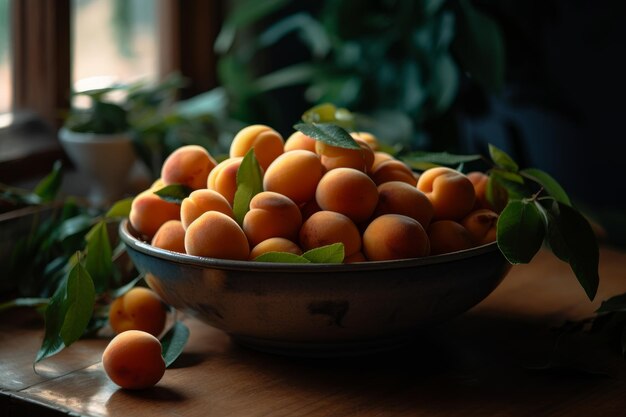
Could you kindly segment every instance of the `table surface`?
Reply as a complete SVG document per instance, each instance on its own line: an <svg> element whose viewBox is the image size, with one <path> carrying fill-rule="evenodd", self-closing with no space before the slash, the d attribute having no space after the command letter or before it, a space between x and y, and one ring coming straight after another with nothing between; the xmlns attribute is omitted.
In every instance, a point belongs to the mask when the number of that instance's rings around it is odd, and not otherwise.
<svg viewBox="0 0 626 417"><path fill-rule="evenodd" d="M626 291L626 252L602 247L600 261L601 284L595 302L589 303L568 265L542 250L529 265L515 266L502 283L489 297L470 311L436 328L421 332L418 342L384 354L345 359L306 359L282 357L253 351L234 344L225 333L189 318L185 319L191 330L190 340L183 353L154 388L141 391L129 391L118 388L105 375L99 360L108 338L82 340L33 368L33 360L43 337L43 324L40 318L29 310L14 310L0 315L0 415L7 416L85 415L92 416L457 416L626 416L626 364L617 351L582 332L557 342L556 328L566 321L590 317L603 299Z"/></svg>

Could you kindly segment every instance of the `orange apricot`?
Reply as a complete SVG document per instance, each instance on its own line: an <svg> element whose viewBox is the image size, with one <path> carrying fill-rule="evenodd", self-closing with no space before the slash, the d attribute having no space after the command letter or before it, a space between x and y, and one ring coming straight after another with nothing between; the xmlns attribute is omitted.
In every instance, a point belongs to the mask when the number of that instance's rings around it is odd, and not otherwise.
<svg viewBox="0 0 626 417"><path fill-rule="evenodd" d="M167 157L162 166L161 173L161 179L165 185L176 184L182 184L194 189L205 188L207 178L210 172L217 164L215 160L206 149L198 145L185 145L175 150Z"/></svg>
<svg viewBox="0 0 626 417"><path fill-rule="evenodd" d="M378 185L391 181L400 181L405 182L413 186L417 184L413 171L406 164L399 160L395 159L391 159L389 160L383 161L378 164L375 169L370 172L370 175L373 181Z"/></svg>
<svg viewBox="0 0 626 417"><path fill-rule="evenodd" d="M184 199L181 204L180 211L182 225L186 231L190 224L202 214L208 211L218 211L234 218L234 215L231 206L225 197L221 194L214 190L204 189L193 191L189 196Z"/></svg>
<svg viewBox="0 0 626 417"><path fill-rule="evenodd" d="M360 132L353 132L349 134L355 139L358 139L363 141L368 144L372 151L378 151L379 147L380 147L379 144L378 140L373 134L369 132L362 131Z"/></svg>
<svg viewBox="0 0 626 417"><path fill-rule="evenodd" d="M143 235L147 240L151 240L157 231L163 224L169 220L180 220L180 207L178 204L164 200L154 193L154 190L150 189L142 192L133 199L129 216L130 223L133 229Z"/></svg>
<svg viewBox="0 0 626 417"><path fill-rule="evenodd" d="M249 256L249 245L246 235L236 221L227 215L217 211L210 211L203 214L191 223L187 229L185 236L185 247L187 254L199 256L223 259L242 260L247 260Z"/></svg>
<svg viewBox="0 0 626 417"><path fill-rule="evenodd" d="M470 180L462 173L453 169L445 167L436 167L424 171L419 178L417 185L418 189L427 195L434 207L434 219L439 220L459 220L469 213L473 208L475 201L475 195L474 188Z"/></svg>
<svg viewBox="0 0 626 417"><path fill-rule="evenodd" d="M275 252L285 252L300 255L302 254L302 250L297 244L290 240L284 238L278 237L273 237L260 242L255 246L254 246L250 252L249 260L253 260L264 253Z"/></svg>
<svg viewBox="0 0 626 417"><path fill-rule="evenodd" d="M336 243L344 243L344 257L348 257L361 250L361 238L360 233L354 222L344 215L333 211L320 211L315 213L304 222L300 230L299 236L300 244L304 251L319 247Z"/></svg>
<svg viewBox="0 0 626 417"><path fill-rule="evenodd" d="M378 191L379 197L378 204L374 213L375 217L385 214L401 214L416 219L426 229L431 222L434 212L433 206L427 196L415 187L407 183L399 181L389 181L378 186Z"/></svg>
<svg viewBox="0 0 626 417"><path fill-rule="evenodd" d="M345 257L343 263L347 264L361 262L366 262L367 260L364 255L362 251L359 251L347 257Z"/></svg>
<svg viewBox="0 0 626 417"><path fill-rule="evenodd" d="M254 246L267 239L274 237L280 237L292 240L296 240L302 221L302 216L299 207L289 198L281 194L270 191L265 191L255 195L250 201L249 210L244 217L242 227L251 245Z"/></svg>
<svg viewBox="0 0 626 417"><path fill-rule="evenodd" d="M159 248L181 253L185 253L184 242L185 229L183 228L183 224L178 220L169 220L162 225L157 231L151 241L151 245Z"/></svg>
<svg viewBox="0 0 626 417"><path fill-rule="evenodd" d="M335 146L330 145L320 141L316 142L316 152L320 157L322 164L327 171L338 168L352 168L366 173L371 167L374 160L374 155L372 150L366 142L356 138L355 141L360 147L360 149L352 149Z"/></svg>
<svg viewBox="0 0 626 417"><path fill-rule="evenodd" d="M253 147L255 156L260 166L264 171L269 166L274 159L283 153L284 141L281 135L271 128L265 125L258 124L245 127L237 133L231 143L229 155L231 158L236 157L243 157Z"/></svg>
<svg viewBox="0 0 626 417"><path fill-rule="evenodd" d="M263 180L263 186L265 191L273 191L284 195L288 197L297 204L305 203L314 198L316 188L323 174L323 167L319 157L315 153L304 150L294 150L284 153L274 160L266 170Z"/></svg>
<svg viewBox="0 0 626 417"><path fill-rule="evenodd" d="M118 335L111 340L105 349L102 356L102 365L109 378L116 384L125 389L142 389L151 387L157 384L163 376L166 368L162 353L162 347L160 341L151 334L137 330L128 330Z"/></svg>
<svg viewBox="0 0 626 417"><path fill-rule="evenodd" d="M386 152L380 151L375 151L374 154L374 160L370 169L370 173L376 170L378 166L382 163L386 161L392 160L396 159L390 154Z"/></svg>
<svg viewBox="0 0 626 417"><path fill-rule="evenodd" d="M431 223L428 229L428 234L431 246L431 254L434 255L460 251L474 246L472 238L469 232L460 224L455 221L449 220L441 220Z"/></svg>
<svg viewBox="0 0 626 417"><path fill-rule="evenodd" d="M478 209L467 215L461 222L461 223L468 231L476 245L480 245L490 243L495 241L497 236L497 228L498 214L491 210L487 209Z"/></svg>
<svg viewBox="0 0 626 417"><path fill-rule="evenodd" d="M374 211L378 202L378 191L376 186L367 174L352 168L336 168L326 173L322 178L319 183L315 194L315 198L319 206L324 210L334 211L345 215L356 223L364 222L370 218Z"/></svg>
<svg viewBox="0 0 626 417"><path fill-rule="evenodd" d="M207 189L216 191L226 198L227 202L232 206L237 188L237 172L244 157L235 157L233 158L229 158L221 162L212 170L207 179Z"/></svg>
<svg viewBox="0 0 626 417"><path fill-rule="evenodd" d="M368 260L372 261L395 260L399 259L416 258L426 256L430 253L430 246L428 237L422 225L416 220L407 216L396 214L384 214L372 220L363 233L363 250L364 254Z"/></svg>
<svg viewBox="0 0 626 417"><path fill-rule="evenodd" d="M287 139L284 145L284 153L293 150L307 150L311 152L315 152L316 140L306 135L299 131L296 131Z"/></svg>
<svg viewBox="0 0 626 417"><path fill-rule="evenodd" d="M165 325L167 313L165 305L155 292L150 289L143 287L134 287L111 303L109 311L109 322L111 327L116 334L129 330L140 330L151 334L157 337L163 330Z"/></svg>

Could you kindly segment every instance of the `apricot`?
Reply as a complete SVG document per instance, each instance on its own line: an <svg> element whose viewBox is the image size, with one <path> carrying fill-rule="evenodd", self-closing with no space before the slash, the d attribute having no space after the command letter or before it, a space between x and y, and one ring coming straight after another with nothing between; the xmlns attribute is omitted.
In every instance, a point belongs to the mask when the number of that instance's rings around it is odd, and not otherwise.
<svg viewBox="0 0 626 417"><path fill-rule="evenodd" d="M372 150L366 142L356 138L355 141L360 147L360 149L352 149L334 146L325 143L320 141L316 142L316 152L320 157L322 164L327 171L338 168L352 168L366 173L371 167L374 161L374 155Z"/></svg>
<svg viewBox="0 0 626 417"><path fill-rule="evenodd" d="M367 259L371 261L394 260L398 259L415 258L426 256L430 253L429 239L422 225L416 220L407 216L396 214L384 214L376 218L368 225L363 234L363 252Z"/></svg>
<svg viewBox="0 0 626 417"><path fill-rule="evenodd" d="M432 255L454 252L470 248L473 246L473 242L472 237L465 227L455 221L449 220L440 220L432 223L428 229L428 234L430 241Z"/></svg>
<svg viewBox="0 0 626 417"><path fill-rule="evenodd" d="M428 196L434 208L434 219L439 220L460 220L472 210L475 202L475 194L474 187L469 179L462 173L453 169L445 167L436 167L424 171L419 178L417 188Z"/></svg>
<svg viewBox="0 0 626 417"><path fill-rule="evenodd" d="M296 131L287 139L284 145L284 153L293 150L307 150L311 152L315 152L316 140L306 135L299 131Z"/></svg>
<svg viewBox="0 0 626 417"><path fill-rule="evenodd" d="M367 260L364 254L360 251L357 252L347 257L345 257L343 263L347 264L361 262L366 262Z"/></svg>
<svg viewBox="0 0 626 417"><path fill-rule="evenodd" d="M382 163L386 161L392 160L396 159L390 154L386 152L380 151L375 151L374 154L374 160L370 169L370 173L376 170L378 166Z"/></svg>
<svg viewBox="0 0 626 417"><path fill-rule="evenodd" d="M297 204L305 203L314 198L317 186L323 174L323 167L319 157L315 153L304 150L293 150L282 154L274 160L266 170L263 180L263 186L265 191L273 191L284 195L288 197Z"/></svg>
<svg viewBox="0 0 626 417"><path fill-rule="evenodd" d="M417 181L411 168L401 161L394 159L383 161L376 166L370 173L371 179L378 185L391 181L398 181L405 182L413 186L417 185Z"/></svg>
<svg viewBox="0 0 626 417"><path fill-rule="evenodd" d="M198 145L186 145L175 150L167 157L162 166L161 173L161 179L165 185L176 184L182 184L194 189L204 188L210 171L218 164L206 149Z"/></svg>
<svg viewBox="0 0 626 417"><path fill-rule="evenodd" d="M472 183L474 187L476 198L474 209L488 209L498 213L502 211L506 205L508 200L508 194L505 188L497 184L493 184L492 192L493 194L492 198L494 202L490 202L487 197L487 188L489 177L484 173L478 171L468 172L467 177Z"/></svg>
<svg viewBox="0 0 626 417"><path fill-rule="evenodd" d="M185 253L184 242L185 229L183 228L183 224L178 220L169 220L162 225L157 231L153 238L152 237L151 245L159 248L181 253Z"/></svg>
<svg viewBox="0 0 626 417"><path fill-rule="evenodd" d="M300 230L299 237L300 245L304 251L319 247L340 242L344 244L344 257L348 257L358 252L361 248L361 238L359 230L352 220L343 214L331 211L320 211L311 215L303 224Z"/></svg>
<svg viewBox="0 0 626 417"><path fill-rule="evenodd" d="M217 211L210 211L203 214L191 223L187 229L185 236L185 248L187 253L191 255L223 259L242 260L247 260L250 252L248 241L246 235L236 221L227 215Z"/></svg>
<svg viewBox="0 0 626 417"><path fill-rule="evenodd" d="M337 212L345 215L356 223L364 222L370 218L376 208L378 201L378 191L376 186L368 175L358 170L351 168L336 168L326 173L319 182L315 195L316 203L324 210L328 210Z"/></svg>
<svg viewBox="0 0 626 417"><path fill-rule="evenodd" d="M372 151L378 151L379 147L379 142L377 138L371 133L369 132L362 131L358 132L353 132L349 134L355 139L358 139L363 141L368 144Z"/></svg>
<svg viewBox="0 0 626 417"><path fill-rule="evenodd" d="M109 323L116 335L128 330L140 330L151 334L157 337L163 330L165 325L167 312L164 304L153 290L143 287L134 287L111 303L109 311Z"/></svg>
<svg viewBox="0 0 626 417"><path fill-rule="evenodd" d="M480 245L490 243L496 241L498 214L491 210L487 209L478 209L467 215L461 222L461 223L467 230L471 236L475 245Z"/></svg>
<svg viewBox="0 0 626 417"><path fill-rule="evenodd" d="M180 209L180 215L183 228L186 230L192 222L202 214L208 211L217 211L234 218L234 214L230 204L223 195L214 190L204 189L193 191L187 198L183 199Z"/></svg>
<svg viewBox="0 0 626 417"><path fill-rule="evenodd" d="M255 195L250 201L249 207L250 209L246 214L243 220L243 230L252 246L256 245L263 241L272 237L280 237L292 240L297 239L298 234L302 221L302 217L299 207L289 198L281 194L269 191L265 191Z"/></svg>
<svg viewBox="0 0 626 417"><path fill-rule="evenodd" d="M427 196L416 188L407 183L399 181L389 181L378 186L378 191L379 197L378 204L374 213L375 217L385 214L401 214L416 219L426 229L431 222L434 212L433 206Z"/></svg>
<svg viewBox="0 0 626 417"><path fill-rule="evenodd" d="M162 347L160 341L149 333L137 330L128 330L118 335L111 340L105 349L102 356L102 365L109 378L116 384L125 389L142 389L151 387L157 384L163 376L166 368L162 353Z"/></svg>
<svg viewBox="0 0 626 417"><path fill-rule="evenodd" d="M216 191L224 197L225 197L228 203L232 206L237 188L237 172L244 157L235 157L233 158L229 158L221 162L212 170L207 179L206 189L207 189Z"/></svg>
<svg viewBox="0 0 626 417"><path fill-rule="evenodd" d="M144 236L147 240L151 240L159 228L166 222L170 220L180 220L180 206L175 203L167 201L154 194L154 190L150 189L142 192L133 199L129 216L129 220L132 228Z"/></svg>
<svg viewBox="0 0 626 417"><path fill-rule="evenodd" d="M248 126L240 130L235 136L231 143L229 155L231 158L236 157L243 157L253 147L255 156L260 166L264 170L280 155L283 153L284 141L280 134L268 126L259 124Z"/></svg>
<svg viewBox="0 0 626 417"><path fill-rule="evenodd" d="M278 237L272 237L261 242L254 246L250 252L249 260L253 260L264 253L273 252L286 252L298 255L302 255L302 250L297 244L290 240L284 238Z"/></svg>

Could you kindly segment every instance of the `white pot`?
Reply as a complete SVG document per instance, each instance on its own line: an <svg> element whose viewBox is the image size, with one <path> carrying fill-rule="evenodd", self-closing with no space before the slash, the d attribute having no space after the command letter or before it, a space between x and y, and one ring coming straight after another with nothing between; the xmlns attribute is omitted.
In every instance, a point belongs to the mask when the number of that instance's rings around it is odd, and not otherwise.
<svg viewBox="0 0 626 417"><path fill-rule="evenodd" d="M123 196L128 187L129 179L129 174L136 160L136 156L134 150L130 133L111 134L111 135L88 133L82 133L71 131L62 127L59 132L59 139L62 147L79 172L86 175L89 182L89 193L88 198L93 205L101 207L109 205Z"/></svg>

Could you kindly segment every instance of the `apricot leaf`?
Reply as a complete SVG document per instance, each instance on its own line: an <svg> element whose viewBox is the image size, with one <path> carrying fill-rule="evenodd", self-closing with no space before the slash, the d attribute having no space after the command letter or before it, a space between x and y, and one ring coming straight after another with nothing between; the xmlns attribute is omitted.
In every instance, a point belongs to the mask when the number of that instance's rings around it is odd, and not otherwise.
<svg viewBox="0 0 626 417"><path fill-rule="evenodd" d="M566 192L556 180L549 174L542 170L534 168L528 168L519 172L525 177L528 178L542 186L548 194L558 201L571 207L571 202Z"/></svg>
<svg viewBox="0 0 626 417"><path fill-rule="evenodd" d="M188 340L190 333L189 329L185 324L180 321L176 321L172 327L168 331L161 339L162 353L166 366L169 367L179 356L182 352Z"/></svg>
<svg viewBox="0 0 626 417"><path fill-rule="evenodd" d="M509 202L500 215L497 224L497 243L501 251L508 261L512 264L528 263L534 256L541 247L545 234L545 228L542 216L535 204L531 201L519 200L514 200Z"/></svg>
<svg viewBox="0 0 626 417"><path fill-rule="evenodd" d="M568 263L591 301L595 297L599 283L598 267L599 263L599 250L595 235L588 221L576 210L568 205L556 200L547 212L548 220L548 242L551 250L558 258Z"/></svg>
<svg viewBox="0 0 626 417"><path fill-rule="evenodd" d="M60 283L50 300L44 312L45 326L45 331L44 338L35 359L36 363L61 351L65 346L60 333L67 309L67 306L65 302L67 285L67 276Z"/></svg>
<svg viewBox="0 0 626 417"><path fill-rule="evenodd" d="M419 164L426 163L432 165L442 165L451 166L474 161L481 159L481 155L475 154L465 155L453 154L446 152L435 152L417 151L411 153L402 159L402 160L413 168L421 169Z"/></svg>
<svg viewBox="0 0 626 417"><path fill-rule="evenodd" d="M154 192L154 193L164 200L172 203L181 204L184 198L188 197L193 190L185 185L179 184L172 184L164 187Z"/></svg>
<svg viewBox="0 0 626 417"><path fill-rule="evenodd" d="M249 204L252 198L258 193L263 191L263 176L261 169L255 156L253 148L251 148L244 157L237 171L236 177L237 187L234 198L233 209L237 222L241 225L246 214L249 210Z"/></svg>
<svg viewBox="0 0 626 417"><path fill-rule="evenodd" d="M517 172L519 169L518 165L508 154L491 144L489 144L489 151L491 158L496 165L501 168L505 170L513 172Z"/></svg>
<svg viewBox="0 0 626 417"><path fill-rule="evenodd" d="M122 217L128 217L130 212L133 199L132 197L128 197L130 198L123 199L116 202L113 205L106 213L105 217L109 218Z"/></svg>
<svg viewBox="0 0 626 417"><path fill-rule="evenodd" d="M619 311L620 312L626 312L626 293L614 296L602 302L600 307L595 311L598 313L607 313Z"/></svg>
<svg viewBox="0 0 626 417"><path fill-rule="evenodd" d="M314 263L342 263L344 259L345 254L344 245L343 243L335 243L333 244L327 245L309 250L302 255L306 259Z"/></svg>
<svg viewBox="0 0 626 417"><path fill-rule="evenodd" d="M105 221L102 220L95 225L86 235L87 244L86 248L85 267L93 281L99 294L108 287L109 279L113 272L112 251Z"/></svg>
<svg viewBox="0 0 626 417"><path fill-rule="evenodd" d="M52 171L35 186L34 193L36 195L44 202L51 201L55 199L61 185L63 176L62 173L62 164L60 160L58 160L54 163Z"/></svg>
<svg viewBox="0 0 626 417"><path fill-rule="evenodd" d="M47 305L50 299L46 298L34 298L26 297L24 298L17 298L6 302L0 303L0 313L6 310L17 307L32 307L39 308Z"/></svg>
<svg viewBox="0 0 626 417"><path fill-rule="evenodd" d="M291 253L285 252L268 252L260 255L255 258L254 261L259 262L284 263L311 263L311 261L307 259L302 256Z"/></svg>
<svg viewBox="0 0 626 417"><path fill-rule="evenodd" d="M360 149L359 145L345 129L335 124L329 123L301 123L294 125L295 129L312 138L333 146L351 149Z"/></svg>
<svg viewBox="0 0 626 417"><path fill-rule="evenodd" d="M92 316L95 302L95 291L94 284L87 270L78 262L72 269L69 274L66 286L66 295L64 300L65 308L65 314L61 328L59 333L63 341L65 346L69 346L82 336Z"/></svg>

